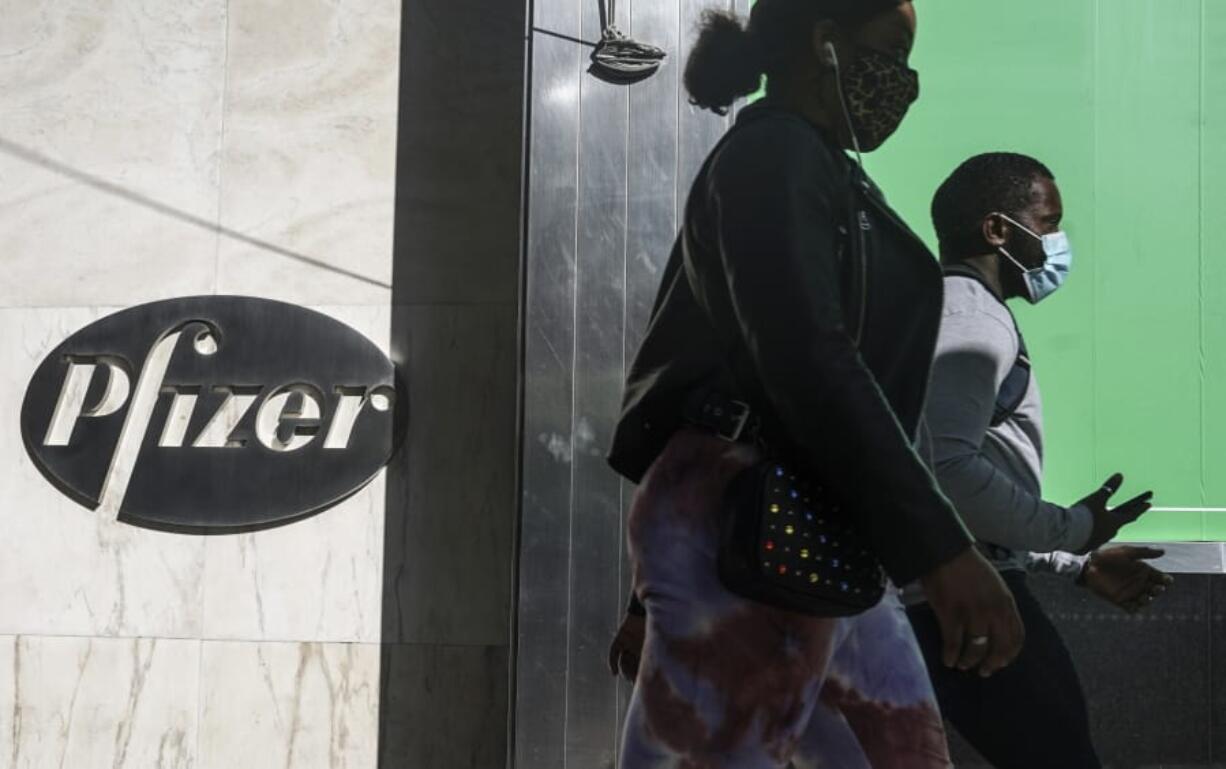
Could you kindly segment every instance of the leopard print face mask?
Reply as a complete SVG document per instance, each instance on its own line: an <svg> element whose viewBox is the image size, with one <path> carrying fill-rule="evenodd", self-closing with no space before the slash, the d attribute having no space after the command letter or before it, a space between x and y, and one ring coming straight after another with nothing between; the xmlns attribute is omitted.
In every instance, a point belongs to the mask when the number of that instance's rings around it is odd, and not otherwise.
<svg viewBox="0 0 1226 769"><path fill-rule="evenodd" d="M848 112L862 150L867 152L877 149L897 130L911 105L919 97L919 78L917 72L890 55L868 48L862 48L859 57L843 74L842 79Z"/></svg>

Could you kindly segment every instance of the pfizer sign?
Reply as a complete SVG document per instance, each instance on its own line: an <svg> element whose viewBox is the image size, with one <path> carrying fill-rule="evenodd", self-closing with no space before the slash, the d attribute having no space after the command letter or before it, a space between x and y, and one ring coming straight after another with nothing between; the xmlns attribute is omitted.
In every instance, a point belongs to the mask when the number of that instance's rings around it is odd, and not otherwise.
<svg viewBox="0 0 1226 769"><path fill-rule="evenodd" d="M205 296L155 302L121 311L83 328L58 346L38 367L27 390L20 419L24 444L36 467L63 492L87 507L110 511L129 523L170 530L201 531L247 530L281 524L322 511L361 489L388 462L398 439L397 417L402 415L393 363L366 337L342 323L308 309L271 300L231 296Z"/></svg>

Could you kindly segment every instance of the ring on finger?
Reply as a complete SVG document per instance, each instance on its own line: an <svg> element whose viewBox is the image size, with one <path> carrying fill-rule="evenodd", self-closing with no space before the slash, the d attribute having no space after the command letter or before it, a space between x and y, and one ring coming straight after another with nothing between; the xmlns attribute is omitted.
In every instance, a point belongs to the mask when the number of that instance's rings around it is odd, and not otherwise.
<svg viewBox="0 0 1226 769"><path fill-rule="evenodd" d="M969 639L970 645L977 647L987 646L990 637L987 636L974 636Z"/></svg>

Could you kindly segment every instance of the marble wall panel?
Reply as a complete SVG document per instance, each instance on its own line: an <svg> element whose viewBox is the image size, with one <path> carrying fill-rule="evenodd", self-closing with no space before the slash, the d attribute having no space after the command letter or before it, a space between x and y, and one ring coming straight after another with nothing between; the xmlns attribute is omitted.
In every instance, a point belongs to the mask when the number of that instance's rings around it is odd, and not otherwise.
<svg viewBox="0 0 1226 769"><path fill-rule="evenodd" d="M237 767L289 767L293 769L375 769L377 752L380 646L352 644L205 642L202 651L200 733L198 769L233 769Z"/></svg>
<svg viewBox="0 0 1226 769"><path fill-rule="evenodd" d="M196 759L200 642L187 640L122 639L4 636L0 638L0 764L11 769L95 769L193 769Z"/></svg>
<svg viewBox="0 0 1226 769"><path fill-rule="evenodd" d="M215 277L221 106L225 58L225 3L220 0L185 0L173 3L71 0L53 3L5 2L0 33L0 257L5 277L0 283L0 306L40 306L126 304L155 298L212 291Z"/></svg>
<svg viewBox="0 0 1226 769"><path fill-rule="evenodd" d="M0 634L45 634L50 635L195 637L201 632L201 597L204 545L200 538L151 531L108 520L64 496L39 473L25 452L20 435L19 417L22 400L34 369L55 346L78 329L112 310L97 308L0 308L0 441L0 529L5 533L0 539Z"/></svg>
<svg viewBox="0 0 1226 769"><path fill-rule="evenodd" d="M203 636L210 639L379 642L381 612L382 549L384 482L381 476L347 501L318 515L290 525L252 533L207 538L203 589Z"/></svg>
<svg viewBox="0 0 1226 769"><path fill-rule="evenodd" d="M386 302L390 296L396 157L397 78L400 4L397 0L360 0L338 4L324 0L231 0L229 7L229 40L222 163L218 291L225 293L251 293L305 304Z"/></svg>

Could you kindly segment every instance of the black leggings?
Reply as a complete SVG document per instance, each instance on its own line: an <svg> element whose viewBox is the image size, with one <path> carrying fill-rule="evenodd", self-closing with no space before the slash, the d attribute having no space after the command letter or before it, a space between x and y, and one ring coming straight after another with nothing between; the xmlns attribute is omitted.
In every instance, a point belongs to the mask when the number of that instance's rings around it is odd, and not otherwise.
<svg viewBox="0 0 1226 769"><path fill-rule="evenodd" d="M1026 585L1026 575L1018 570L1001 573L1014 596L1027 635L1022 652L1012 665L986 679L975 674L945 667L941 660L942 641L937 617L928 604L908 607L908 615L921 647L942 712L955 729L997 769L1100 769L1101 765L1092 744L1085 698L1074 663L1059 633Z"/></svg>

